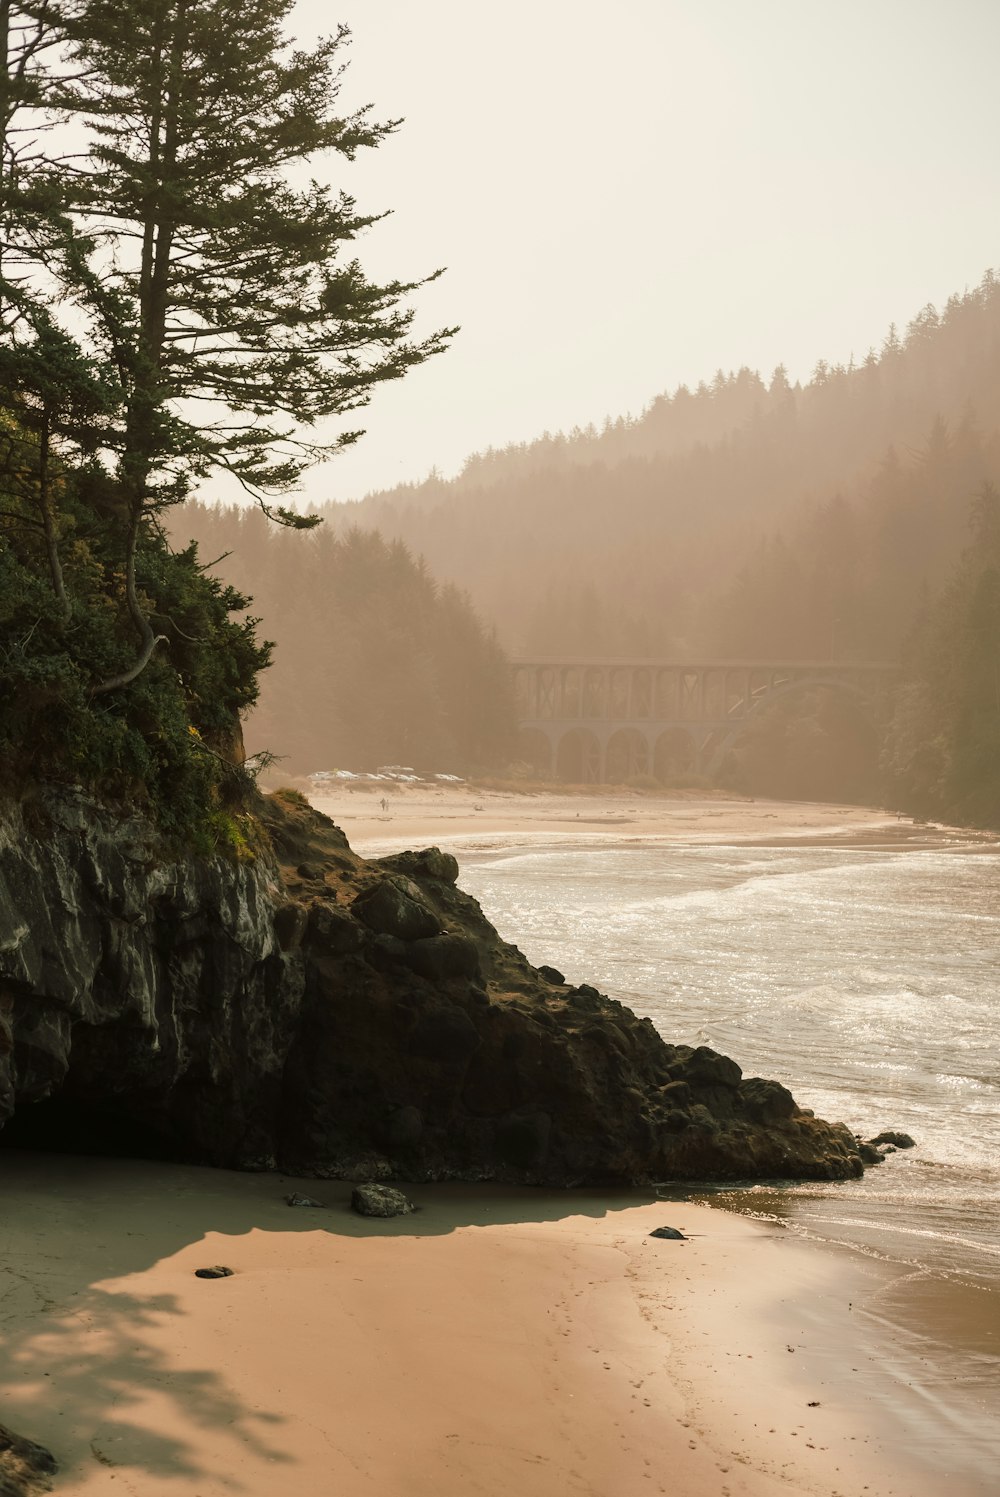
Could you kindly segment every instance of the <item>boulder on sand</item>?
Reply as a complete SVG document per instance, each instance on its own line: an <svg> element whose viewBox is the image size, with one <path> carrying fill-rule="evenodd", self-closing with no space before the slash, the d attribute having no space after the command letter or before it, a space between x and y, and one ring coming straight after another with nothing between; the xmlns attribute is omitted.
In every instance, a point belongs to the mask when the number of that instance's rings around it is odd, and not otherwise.
<svg viewBox="0 0 1000 1497"><path fill-rule="evenodd" d="M378 1184L365 1184L353 1188L351 1199L352 1210L364 1216L385 1218L413 1213L415 1206L398 1190L389 1186Z"/></svg>

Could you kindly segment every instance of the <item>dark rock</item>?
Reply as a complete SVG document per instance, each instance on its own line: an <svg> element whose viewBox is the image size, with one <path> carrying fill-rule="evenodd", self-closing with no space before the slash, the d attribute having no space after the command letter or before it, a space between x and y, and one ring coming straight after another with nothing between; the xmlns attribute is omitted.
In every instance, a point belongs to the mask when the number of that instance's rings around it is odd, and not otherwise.
<svg viewBox="0 0 1000 1497"><path fill-rule="evenodd" d="M392 1150L410 1151L417 1146L424 1131L423 1117L419 1109L414 1106L404 1106L391 1112L385 1120L383 1134L386 1147Z"/></svg>
<svg viewBox="0 0 1000 1497"><path fill-rule="evenodd" d="M308 934L330 952L339 955L356 951L362 946L364 938L363 931L349 913L328 902L315 903L308 912Z"/></svg>
<svg viewBox="0 0 1000 1497"><path fill-rule="evenodd" d="M0 1497L33 1497L37 1494L50 1492L53 1487L53 1478L59 1468L55 1457L44 1447L17 1434L0 1424Z"/></svg>
<svg viewBox="0 0 1000 1497"><path fill-rule="evenodd" d="M565 979L562 973L553 967L548 965L541 965L537 969L540 976L554 985L561 986L565 984Z"/></svg>
<svg viewBox="0 0 1000 1497"><path fill-rule="evenodd" d="M351 1206L353 1210L365 1216L385 1218L412 1213L415 1209L411 1202L397 1189L382 1184L367 1184L358 1186L352 1191Z"/></svg>
<svg viewBox="0 0 1000 1497"><path fill-rule="evenodd" d="M687 1241L687 1237L679 1230L668 1226L665 1226L652 1230L648 1236L659 1239Z"/></svg>
<svg viewBox="0 0 1000 1497"><path fill-rule="evenodd" d="M864 1164L869 1165L873 1165L882 1163L884 1158L883 1154L876 1148L872 1144L858 1140L857 1145L857 1150L859 1157Z"/></svg>
<svg viewBox="0 0 1000 1497"><path fill-rule="evenodd" d="M589 985L583 984L569 990L567 997L567 1002L580 1011L589 1013L602 1011L607 1001L598 991Z"/></svg>
<svg viewBox="0 0 1000 1497"><path fill-rule="evenodd" d="M400 968L408 966L409 944L395 936L380 933L370 936L364 951L365 960L377 970L384 973L393 972L398 973Z"/></svg>
<svg viewBox="0 0 1000 1497"><path fill-rule="evenodd" d="M304 1208L315 1208L324 1209L324 1203L304 1194L298 1192L294 1192L285 1196L286 1203L291 1207Z"/></svg>
<svg viewBox="0 0 1000 1497"><path fill-rule="evenodd" d="M778 1082L757 1077L742 1080L739 1085L739 1100L751 1117L762 1122L779 1122L791 1116L798 1110L792 1094Z"/></svg>
<svg viewBox="0 0 1000 1497"><path fill-rule="evenodd" d="M195 1276L204 1279L218 1279L233 1276L234 1271L230 1268L222 1265L215 1265L211 1267L195 1270Z"/></svg>
<svg viewBox="0 0 1000 1497"><path fill-rule="evenodd" d="M659 1094L665 1103L672 1107L686 1107L692 1099L691 1087L686 1081L671 1081L658 1088Z"/></svg>
<svg viewBox="0 0 1000 1497"><path fill-rule="evenodd" d="M355 856L330 820L281 793L256 807L273 849L248 863L170 854L139 818L124 818L75 791L38 793L29 826L22 806L0 801L0 1121L19 1146L144 1154L240 1168L278 1166L294 1178L495 1179L537 1184L638 1183L651 1179L848 1178L863 1170L857 1143L845 1128L799 1113L783 1087L753 1077L742 1083L739 1066L712 1050L666 1045L651 1024L586 984L559 991L492 928L476 902L450 882L450 866L427 853L401 855L375 866ZM297 867L310 869L310 889L302 894Z"/></svg>
<svg viewBox="0 0 1000 1497"><path fill-rule="evenodd" d="M309 912L301 905L293 901L280 907L275 913L275 932L282 951L294 950L300 945L308 924Z"/></svg>
<svg viewBox="0 0 1000 1497"><path fill-rule="evenodd" d="M406 959L412 970L433 981L446 981L457 978L480 979L481 973L479 952L475 942L459 934L444 933L410 943L406 948Z"/></svg>
<svg viewBox="0 0 1000 1497"><path fill-rule="evenodd" d="M543 1164L548 1152L552 1128L552 1119L546 1112L536 1111L505 1118L498 1127L496 1137L496 1147L501 1158L505 1163L524 1170L535 1168Z"/></svg>
<svg viewBox="0 0 1000 1497"><path fill-rule="evenodd" d="M717 1117L704 1104L696 1103L690 1109L688 1113L688 1127L698 1133L711 1136L720 1132L720 1123Z"/></svg>
<svg viewBox="0 0 1000 1497"><path fill-rule="evenodd" d="M673 1077L687 1081L692 1087L710 1087L735 1088L739 1086L742 1078L742 1070L734 1061L705 1046L700 1046L694 1049L686 1046L676 1046L675 1050L677 1057L669 1069Z"/></svg>
<svg viewBox="0 0 1000 1497"><path fill-rule="evenodd" d="M435 847L416 851L405 851L378 860L382 865L413 879L429 878L449 884L456 884L459 874L459 864L454 856Z"/></svg>
<svg viewBox="0 0 1000 1497"><path fill-rule="evenodd" d="M868 1142L875 1147L886 1143L898 1149L907 1149L915 1147L915 1140L908 1134L892 1130L884 1130Z"/></svg>
<svg viewBox="0 0 1000 1497"><path fill-rule="evenodd" d="M364 890L353 900L352 911L370 930L406 941L414 941L437 935L441 929L440 920L426 904L419 889L409 880L393 877L385 877Z"/></svg>
<svg viewBox="0 0 1000 1497"><path fill-rule="evenodd" d="M476 1025L463 1009L456 1007L441 1007L428 1010L420 1016L410 1036L408 1048L412 1055L425 1059L442 1062L464 1061L479 1048L481 1041Z"/></svg>

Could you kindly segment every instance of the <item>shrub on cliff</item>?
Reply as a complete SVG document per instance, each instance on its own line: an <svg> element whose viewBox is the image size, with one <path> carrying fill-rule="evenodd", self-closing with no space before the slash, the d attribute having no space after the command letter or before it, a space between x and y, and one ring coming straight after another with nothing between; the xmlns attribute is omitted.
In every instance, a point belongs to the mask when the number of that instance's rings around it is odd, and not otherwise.
<svg viewBox="0 0 1000 1497"><path fill-rule="evenodd" d="M202 571L195 546L174 554L158 531L151 527L142 548L137 582L155 628L169 641L169 652L156 655L137 679L113 693L94 695L92 683L121 668L135 650L112 527L103 519L86 474L64 473L60 520L65 601L56 597L43 561L44 541L26 505L0 472L0 778L14 791L38 778L79 783L108 797L129 802L149 812L168 835L204 842L214 814L232 786L240 713L257 699L257 672L267 665L271 646L256 639L256 618L233 619L249 600Z"/></svg>

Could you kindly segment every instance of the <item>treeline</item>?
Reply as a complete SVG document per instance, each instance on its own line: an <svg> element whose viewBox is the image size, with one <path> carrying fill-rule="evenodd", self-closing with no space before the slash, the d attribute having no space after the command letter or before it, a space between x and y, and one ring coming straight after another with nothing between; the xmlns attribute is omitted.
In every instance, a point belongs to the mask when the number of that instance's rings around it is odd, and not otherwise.
<svg viewBox="0 0 1000 1497"><path fill-rule="evenodd" d="M884 752L884 768L893 798L911 813L969 824L1000 828L1000 490L985 483L972 504L970 543L941 594L921 614L905 648L906 680L897 697L896 709Z"/></svg>
<svg viewBox="0 0 1000 1497"><path fill-rule="evenodd" d="M188 503L171 518L177 542L195 539L206 562L227 552L217 570L254 594L254 612L262 616L262 629L276 644L276 664L261 680L260 702L245 728L248 749L278 752L283 775L328 768L374 769L381 763L405 764L432 771L461 773L503 766L514 756L516 728L509 665L493 634L484 626L464 594L452 585L437 586L424 563L399 541L387 542L376 534L350 529L341 537L325 526L304 535L273 527L258 510Z"/></svg>
<svg viewBox="0 0 1000 1497"><path fill-rule="evenodd" d="M460 580L512 653L689 654L896 657L925 590L940 587L965 544L968 501L984 480L1000 478L1000 283L990 272L978 287L949 301L942 313L925 307L902 336L891 330L881 349L854 366L819 364L808 384L791 384L781 368L766 382L748 368L657 399L641 417L472 458L459 478L403 487L324 512L337 524L360 523L419 547L437 577Z"/></svg>

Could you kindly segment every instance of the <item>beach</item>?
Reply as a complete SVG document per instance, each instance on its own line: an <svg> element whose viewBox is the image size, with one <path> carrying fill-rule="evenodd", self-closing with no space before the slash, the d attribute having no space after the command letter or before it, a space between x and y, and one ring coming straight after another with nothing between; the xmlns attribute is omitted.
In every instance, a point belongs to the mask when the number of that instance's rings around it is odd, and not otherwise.
<svg viewBox="0 0 1000 1497"><path fill-rule="evenodd" d="M404 1186L418 1211L389 1221L363 1218L349 1210L349 1184L131 1160L2 1152L0 1421L53 1450L61 1466L56 1493L140 1497L502 1497L642 1497L942 1497L989 1497L993 1482L963 1462L960 1438L929 1453L909 1440L929 1391L906 1335L909 1273L875 1258L800 1241L777 1220L759 1221L669 1192L549 1191L467 1184ZM436 844L459 855L482 849L682 842L853 839L890 847L925 835L922 828L867 808L787 805L703 796L541 795L415 786L391 794L387 813L370 794L313 797L362 853ZM322 1201L318 1208L288 1206L294 1190ZM195 1270L222 1263L232 1276L205 1280ZM931 1322L937 1312L932 1284L919 1313ZM681 1231L684 1241L650 1237L662 1225ZM895 1294L905 1308L888 1323L883 1310Z"/></svg>
<svg viewBox="0 0 1000 1497"><path fill-rule="evenodd" d="M455 853L511 845L606 844L627 845L634 840L682 842L856 836L889 842L920 837L920 827L894 813L866 807L769 801L702 791L679 791L654 794L601 786L571 793L485 789L469 785L396 784L350 789L350 782L324 782L321 788L298 782L314 806L341 826L355 850L366 854L397 847L436 844Z"/></svg>
<svg viewBox="0 0 1000 1497"><path fill-rule="evenodd" d="M870 1354L851 1319L877 1273L801 1247L779 1231L700 1205L625 1193L524 1191L492 1186L413 1186L414 1216L369 1220L349 1211L347 1185L144 1162L5 1153L0 1158L4 1191L1 1403L6 1422L54 1450L61 1464L56 1491L85 1496L214 1497L218 1494L370 1497L563 1497L684 1493L686 1497L926 1497L968 1489L913 1470L865 1409ZM284 1197L297 1188L323 1201L322 1209L289 1207ZM219 1263L233 1269L232 1277L206 1281L194 1271ZM662 1224L682 1231L685 1241L649 1237Z"/></svg>

